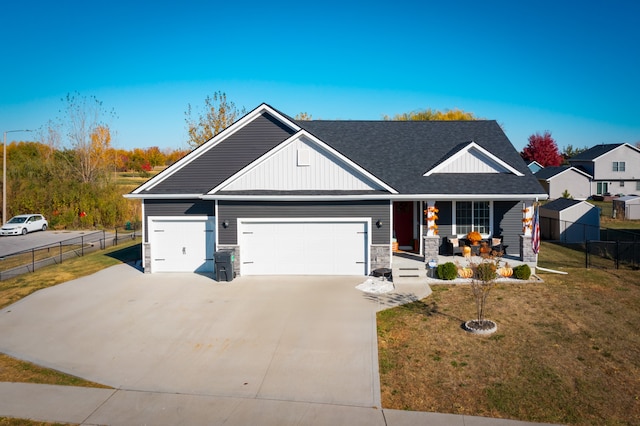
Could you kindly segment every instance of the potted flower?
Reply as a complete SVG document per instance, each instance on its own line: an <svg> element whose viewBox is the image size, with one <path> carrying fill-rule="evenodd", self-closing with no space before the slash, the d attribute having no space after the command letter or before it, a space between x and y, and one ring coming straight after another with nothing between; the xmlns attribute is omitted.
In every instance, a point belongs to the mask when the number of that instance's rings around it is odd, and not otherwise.
<svg viewBox="0 0 640 426"><path fill-rule="evenodd" d="M478 245L478 244L482 239L482 237L479 232L475 231L472 231L467 234L467 239L474 245Z"/></svg>

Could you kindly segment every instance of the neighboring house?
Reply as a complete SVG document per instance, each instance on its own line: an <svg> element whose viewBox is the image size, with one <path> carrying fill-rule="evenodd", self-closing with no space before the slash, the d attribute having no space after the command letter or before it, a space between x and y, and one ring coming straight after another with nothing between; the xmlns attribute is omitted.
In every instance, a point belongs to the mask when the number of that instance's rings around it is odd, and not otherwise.
<svg viewBox="0 0 640 426"><path fill-rule="evenodd" d="M555 167L546 167L533 174L548 194L550 199L562 198L567 190L569 197L580 200L585 200L591 196L591 176L584 172L574 167L568 166L559 166Z"/></svg>
<svg viewBox="0 0 640 426"><path fill-rule="evenodd" d="M606 144L597 145L568 159L570 165L579 169L592 176L591 195L620 194L634 193L640 191L640 149L626 143Z"/></svg>
<svg viewBox="0 0 640 426"><path fill-rule="evenodd" d="M539 210L540 226L540 234L542 239L573 243L583 242L589 240L600 240L600 212L597 207L585 201L560 198L542 205Z"/></svg>
<svg viewBox="0 0 640 426"><path fill-rule="evenodd" d="M531 172L535 174L535 173L544 168L543 166L536 161L531 161L527 166Z"/></svg>
<svg viewBox="0 0 640 426"><path fill-rule="evenodd" d="M620 197L612 201L613 205L613 217L618 219L627 220L636 220L640 219L640 196L636 195L627 195L629 196Z"/></svg>
<svg viewBox="0 0 640 426"><path fill-rule="evenodd" d="M530 233L523 234L523 211L537 199L546 199L546 195L498 124L490 121L296 121L266 104L262 104L222 132L127 195L142 200L143 244L143 265L145 272L178 271L212 272L214 251L229 250L233 252L235 272L240 275L306 274L311 275L367 275L377 268L392 266L392 239L402 246L415 247L417 253L431 257L444 247L441 236L462 235L475 229L485 236L502 236L511 253L531 262L530 244L525 243L521 253L522 241L530 241Z"/></svg>

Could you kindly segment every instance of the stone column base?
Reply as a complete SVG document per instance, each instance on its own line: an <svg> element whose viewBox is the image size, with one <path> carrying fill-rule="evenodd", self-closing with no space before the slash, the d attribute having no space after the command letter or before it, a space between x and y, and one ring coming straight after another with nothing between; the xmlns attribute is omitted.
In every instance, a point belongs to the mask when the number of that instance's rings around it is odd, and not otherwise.
<svg viewBox="0 0 640 426"><path fill-rule="evenodd" d="M530 236L520 235L520 260L524 262L532 262L537 264L537 254L533 252L532 241L532 237Z"/></svg>
<svg viewBox="0 0 640 426"><path fill-rule="evenodd" d="M432 259L438 259L440 243L440 236L436 235L434 236L424 236L424 253L425 263Z"/></svg>

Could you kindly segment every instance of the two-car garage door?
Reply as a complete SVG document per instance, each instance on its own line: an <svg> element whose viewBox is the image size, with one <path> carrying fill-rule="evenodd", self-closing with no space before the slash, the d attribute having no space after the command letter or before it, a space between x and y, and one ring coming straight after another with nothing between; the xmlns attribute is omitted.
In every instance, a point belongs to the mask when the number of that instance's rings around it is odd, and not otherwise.
<svg viewBox="0 0 640 426"><path fill-rule="evenodd" d="M241 260L241 275L366 275L368 250L368 221L290 221L258 220L244 221L239 222L239 232Z"/></svg>

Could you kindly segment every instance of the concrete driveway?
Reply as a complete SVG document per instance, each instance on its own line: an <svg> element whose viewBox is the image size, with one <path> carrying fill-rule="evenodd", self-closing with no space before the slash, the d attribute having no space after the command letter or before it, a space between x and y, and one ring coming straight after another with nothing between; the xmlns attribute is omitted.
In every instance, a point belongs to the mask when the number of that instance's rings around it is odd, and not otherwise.
<svg viewBox="0 0 640 426"><path fill-rule="evenodd" d="M0 311L0 352L120 389L322 403L368 407L380 407L375 314L382 306L383 298L367 295L354 288L365 277L240 277L229 283L218 283L208 277L191 274L144 274L129 265L119 265L90 276L40 291Z"/></svg>

